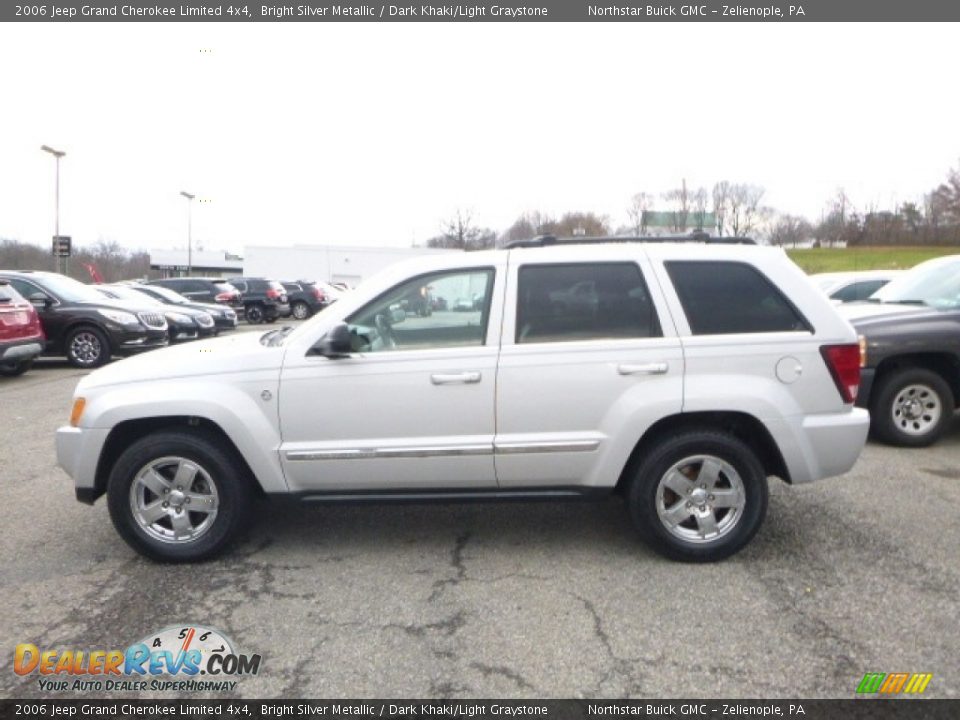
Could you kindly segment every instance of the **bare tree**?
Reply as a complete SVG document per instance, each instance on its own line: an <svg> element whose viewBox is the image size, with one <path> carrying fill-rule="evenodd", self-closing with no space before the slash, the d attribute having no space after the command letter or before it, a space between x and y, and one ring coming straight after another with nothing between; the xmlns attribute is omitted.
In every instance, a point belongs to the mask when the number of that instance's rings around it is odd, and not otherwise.
<svg viewBox="0 0 960 720"><path fill-rule="evenodd" d="M644 192L639 192L632 197L630 206L628 208L627 213L630 220L631 230L635 236L642 236L646 234L647 227L648 213L653 207L654 198L651 194Z"/></svg>
<svg viewBox="0 0 960 720"><path fill-rule="evenodd" d="M725 180L715 184L712 190L713 211L716 219L718 235L723 236L726 225L726 216L731 184Z"/></svg>
<svg viewBox="0 0 960 720"><path fill-rule="evenodd" d="M771 223L768 235L769 244L782 247L789 246L794 247L812 237L814 230L811 224L803 217L787 214L776 216Z"/></svg>
<svg viewBox="0 0 960 720"><path fill-rule="evenodd" d="M690 213L691 201L690 195L688 191L685 179L683 179L680 188L676 188L668 191L663 194L663 199L672 204L672 224L674 232L685 232L687 228Z"/></svg>
<svg viewBox="0 0 960 720"><path fill-rule="evenodd" d="M733 236L738 237L747 236L756 230L763 218L763 213L760 202L765 192L763 187L746 184L731 184L729 190L726 205L726 221Z"/></svg>
<svg viewBox="0 0 960 720"><path fill-rule="evenodd" d="M708 194L706 188L700 186L692 195L692 215L693 224L696 230L700 231L704 230L706 219L708 203Z"/></svg>

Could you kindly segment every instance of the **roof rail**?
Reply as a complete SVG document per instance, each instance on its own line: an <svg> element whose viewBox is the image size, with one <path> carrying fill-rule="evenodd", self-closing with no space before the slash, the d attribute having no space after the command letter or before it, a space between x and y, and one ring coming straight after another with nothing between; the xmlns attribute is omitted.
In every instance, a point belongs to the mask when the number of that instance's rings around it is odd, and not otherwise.
<svg viewBox="0 0 960 720"><path fill-rule="evenodd" d="M746 237L712 236L704 232L695 232L685 235L651 236L609 236L587 237L569 237L561 238L551 235L542 235L528 240L514 241L506 244L503 249L544 247L558 245L602 244L609 243L651 243L674 242L689 242L709 244L734 244L757 245L754 240Z"/></svg>

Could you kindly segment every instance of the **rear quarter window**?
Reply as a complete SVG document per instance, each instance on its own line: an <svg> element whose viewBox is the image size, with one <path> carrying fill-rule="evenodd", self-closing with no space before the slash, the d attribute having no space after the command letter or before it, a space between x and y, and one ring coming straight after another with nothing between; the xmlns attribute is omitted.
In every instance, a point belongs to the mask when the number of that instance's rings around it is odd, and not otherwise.
<svg viewBox="0 0 960 720"><path fill-rule="evenodd" d="M4 281L0 281L0 304L18 304L24 301L23 299L15 289Z"/></svg>
<svg viewBox="0 0 960 720"><path fill-rule="evenodd" d="M765 275L752 265L738 262L696 261L671 261L663 263L675 288L693 334L697 335L812 331L811 326L802 315Z"/></svg>

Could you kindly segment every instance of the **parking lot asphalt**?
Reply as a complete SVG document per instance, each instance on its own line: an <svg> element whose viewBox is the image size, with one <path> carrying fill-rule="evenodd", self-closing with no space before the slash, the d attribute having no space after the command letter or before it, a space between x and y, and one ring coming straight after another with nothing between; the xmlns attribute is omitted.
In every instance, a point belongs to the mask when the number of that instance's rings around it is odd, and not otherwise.
<svg viewBox="0 0 960 720"><path fill-rule="evenodd" d="M20 379L0 378L0 509L0 697L52 697L39 689L36 674L22 679L11 671L14 644L28 642L46 649L118 649L168 625L202 624L220 629L243 651L263 655L260 674L242 678L230 697L851 697L865 672L933 672L926 697L960 697L960 421L940 444L925 450L903 450L870 443L851 474L807 486L789 487L773 480L767 521L748 549L724 563L698 566L673 563L656 556L637 540L622 503L615 499L598 503L315 507L260 505L258 522L235 552L215 562L183 566L159 565L138 557L114 534L103 499L92 508L75 502L70 479L55 464L53 431L67 420L71 394L83 372L48 358Z"/></svg>

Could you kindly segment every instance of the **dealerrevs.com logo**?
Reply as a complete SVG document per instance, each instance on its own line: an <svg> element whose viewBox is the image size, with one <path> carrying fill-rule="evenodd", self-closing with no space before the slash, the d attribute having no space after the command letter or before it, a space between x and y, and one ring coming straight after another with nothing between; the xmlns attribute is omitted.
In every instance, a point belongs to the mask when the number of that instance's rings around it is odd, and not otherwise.
<svg viewBox="0 0 960 720"><path fill-rule="evenodd" d="M17 644L14 653L13 671L20 676L36 675L40 690L50 692L77 691L119 692L164 691L186 692L195 691L232 691L239 682L234 678L259 674L262 657L258 654L245 654L236 652L232 641L224 634L214 629L197 625L169 626L128 646L125 650L100 648L83 649L42 648L30 643Z"/></svg>

